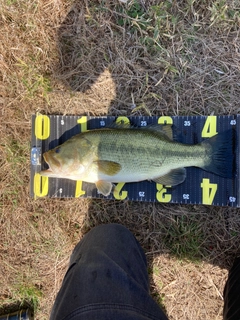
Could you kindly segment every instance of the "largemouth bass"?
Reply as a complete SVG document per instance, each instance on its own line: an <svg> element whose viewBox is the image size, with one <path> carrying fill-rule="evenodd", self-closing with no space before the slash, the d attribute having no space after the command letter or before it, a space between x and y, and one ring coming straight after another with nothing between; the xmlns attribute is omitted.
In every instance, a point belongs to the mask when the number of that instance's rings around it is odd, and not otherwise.
<svg viewBox="0 0 240 320"><path fill-rule="evenodd" d="M109 195L112 189L112 183L125 182L136 182L146 180L150 180L165 185L174 186L183 182L186 177L186 171L185 167L195 166L216 174L226 178L232 178L233 172L233 162L232 147L233 141L232 134L232 130L226 131L195 145L183 144L172 140L172 129L170 125L158 125L142 128L118 127L96 129L78 134L74 136L59 146L44 153L43 157L49 166L49 170L41 171L41 175L50 177L63 178L88 182L95 184L99 192L105 196Z"/></svg>

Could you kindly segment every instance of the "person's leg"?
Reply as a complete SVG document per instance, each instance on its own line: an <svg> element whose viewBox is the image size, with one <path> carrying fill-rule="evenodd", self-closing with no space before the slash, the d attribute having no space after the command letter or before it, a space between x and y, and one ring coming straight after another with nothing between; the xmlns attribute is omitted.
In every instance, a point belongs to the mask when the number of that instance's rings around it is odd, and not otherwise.
<svg viewBox="0 0 240 320"><path fill-rule="evenodd" d="M131 232L123 226L115 224L97 226L84 236L75 248L70 259L70 264L53 307L50 319L112 319L167 319L161 309L152 299L149 294L149 289L147 267L146 259L143 251L139 244Z"/></svg>
<svg viewBox="0 0 240 320"><path fill-rule="evenodd" d="M240 257L236 258L234 262L232 267L229 272L228 279L225 286L224 293L224 302L223 319L226 320L239 320L240 318Z"/></svg>

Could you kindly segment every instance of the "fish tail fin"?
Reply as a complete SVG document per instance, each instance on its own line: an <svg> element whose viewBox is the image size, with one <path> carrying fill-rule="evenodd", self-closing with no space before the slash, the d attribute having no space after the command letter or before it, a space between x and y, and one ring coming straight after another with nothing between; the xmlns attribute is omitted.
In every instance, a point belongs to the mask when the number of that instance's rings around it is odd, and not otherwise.
<svg viewBox="0 0 240 320"><path fill-rule="evenodd" d="M210 145L212 150L209 164L201 168L205 170L226 178L233 178L233 173L235 169L234 166L234 133L232 129L223 132L218 134L202 142L202 144Z"/></svg>

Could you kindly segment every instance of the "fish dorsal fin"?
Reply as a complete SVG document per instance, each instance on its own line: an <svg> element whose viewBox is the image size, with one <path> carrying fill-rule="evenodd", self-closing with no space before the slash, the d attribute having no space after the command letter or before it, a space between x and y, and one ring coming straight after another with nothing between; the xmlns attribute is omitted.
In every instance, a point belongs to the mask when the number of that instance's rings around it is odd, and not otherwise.
<svg viewBox="0 0 240 320"><path fill-rule="evenodd" d="M166 174L155 179L153 179L154 182L159 183L164 185L175 186L182 183L185 180L186 176L186 169L184 168L176 168L178 169L173 169L169 172Z"/></svg>
<svg viewBox="0 0 240 320"><path fill-rule="evenodd" d="M112 183L110 182L100 180L95 183L95 184L99 192L100 193L104 195L104 196L108 196L111 192L112 188Z"/></svg>
<svg viewBox="0 0 240 320"><path fill-rule="evenodd" d="M127 129L135 127L131 125L129 120L129 122L124 122L124 120L120 120L122 121L114 122L109 126L108 127L108 128L113 129Z"/></svg>
<svg viewBox="0 0 240 320"><path fill-rule="evenodd" d="M147 130L151 130L157 132L159 132L163 134L171 140L173 140L173 134L172 125L166 124L152 124L154 125L149 125L145 127L143 127Z"/></svg>
<svg viewBox="0 0 240 320"><path fill-rule="evenodd" d="M162 127L163 134L164 132L165 134L169 139L173 140L173 134L172 125L164 125L160 126Z"/></svg>
<svg viewBox="0 0 240 320"><path fill-rule="evenodd" d="M121 169L121 165L119 163L111 161L103 160L98 160L94 162L97 164L97 165L100 172L107 175L112 176L113 176L118 173Z"/></svg>

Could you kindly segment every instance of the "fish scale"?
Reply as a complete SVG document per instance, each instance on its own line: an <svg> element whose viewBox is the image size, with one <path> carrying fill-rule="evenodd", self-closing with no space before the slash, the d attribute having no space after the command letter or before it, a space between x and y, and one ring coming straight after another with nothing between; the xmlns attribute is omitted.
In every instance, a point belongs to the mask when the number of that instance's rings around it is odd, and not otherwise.
<svg viewBox="0 0 240 320"><path fill-rule="evenodd" d="M179 163L179 160L184 161L187 165L189 161L191 166L202 162L201 160L205 152L205 148L200 145L196 146L185 145L168 141L160 140L161 136L156 136L156 133L150 132L146 134L141 128L138 133L139 136L132 135L131 128L122 134L117 132L113 135L103 134L103 142L99 143L98 155L99 159L107 159L113 161L119 161L123 165L128 167L132 162L132 169L137 170L145 168L149 170L149 165L157 168L164 164L167 166L171 158L172 163ZM125 142L133 136L133 140L130 140L128 146ZM142 143L138 145L134 142L139 141L139 137ZM121 140L116 142L117 138L118 140L121 134ZM114 138L114 142L110 141ZM110 150L112 154L108 154Z"/></svg>

